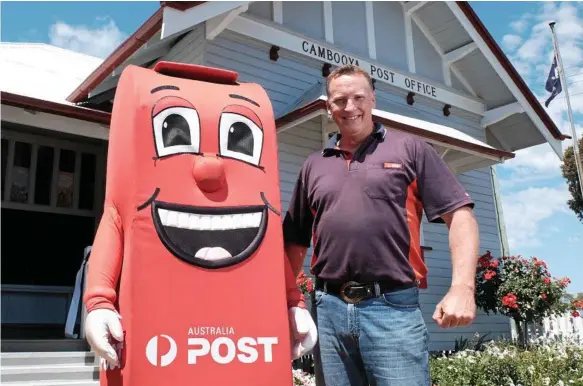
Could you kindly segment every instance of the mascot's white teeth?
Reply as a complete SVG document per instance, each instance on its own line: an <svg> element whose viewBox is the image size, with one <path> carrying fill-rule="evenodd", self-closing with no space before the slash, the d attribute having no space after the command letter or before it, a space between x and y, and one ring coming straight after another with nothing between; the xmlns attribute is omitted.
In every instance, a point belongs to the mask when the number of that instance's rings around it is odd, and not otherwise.
<svg viewBox="0 0 583 386"><path fill-rule="evenodd" d="M195 257L200 258L207 260L219 260L232 257L228 251L223 248L219 247L205 247L197 251Z"/></svg>
<svg viewBox="0 0 583 386"><path fill-rule="evenodd" d="M224 230L250 228L258 228L262 219L262 212L241 214L223 215L203 215L180 212L164 209L158 209L158 214L163 226L195 230ZM219 258L227 257L231 257L230 256L222 256Z"/></svg>

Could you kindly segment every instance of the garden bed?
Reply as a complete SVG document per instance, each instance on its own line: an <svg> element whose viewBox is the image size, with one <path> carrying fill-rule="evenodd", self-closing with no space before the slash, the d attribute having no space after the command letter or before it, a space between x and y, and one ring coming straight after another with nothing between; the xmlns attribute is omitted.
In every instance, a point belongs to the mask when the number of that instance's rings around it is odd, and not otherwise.
<svg viewBox="0 0 583 386"><path fill-rule="evenodd" d="M554 340L542 337L529 342L527 347L522 348L517 344L507 341L492 341L485 344L482 350L467 349L448 355L444 353L438 356L432 356L430 362L430 369L433 386L498 386L502 385L517 386L563 386L570 385L583 386L583 343L575 338L565 338Z"/></svg>

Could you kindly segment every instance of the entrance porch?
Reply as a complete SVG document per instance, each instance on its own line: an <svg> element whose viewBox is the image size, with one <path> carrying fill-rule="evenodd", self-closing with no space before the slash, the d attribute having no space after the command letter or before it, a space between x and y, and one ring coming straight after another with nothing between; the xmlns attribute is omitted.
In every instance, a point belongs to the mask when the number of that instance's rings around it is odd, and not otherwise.
<svg viewBox="0 0 583 386"><path fill-rule="evenodd" d="M60 343L54 341L65 339L65 325L75 286L77 273L83 260L85 247L91 245L100 217L103 204L107 140L96 135L92 138L65 132L70 128L95 133L103 132L104 127L95 123L66 116L60 113L50 114L45 107L20 104L2 94L1 162L2 272L2 314L1 327L3 351L44 351L42 341L53 342L46 347L54 349L64 343L63 350L71 351L74 346L85 347L84 342Z"/></svg>

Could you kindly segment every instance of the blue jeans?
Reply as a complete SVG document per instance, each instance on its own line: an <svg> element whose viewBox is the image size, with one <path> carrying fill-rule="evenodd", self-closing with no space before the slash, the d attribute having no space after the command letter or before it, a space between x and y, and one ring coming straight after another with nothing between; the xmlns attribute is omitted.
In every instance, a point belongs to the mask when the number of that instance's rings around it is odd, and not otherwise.
<svg viewBox="0 0 583 386"><path fill-rule="evenodd" d="M378 297L367 298L356 304L348 304L338 297L318 290L314 294L312 308L318 331L318 344L314 349L317 386L430 386L429 369L428 332L419 305L419 291L417 287L412 288L385 293Z"/></svg>

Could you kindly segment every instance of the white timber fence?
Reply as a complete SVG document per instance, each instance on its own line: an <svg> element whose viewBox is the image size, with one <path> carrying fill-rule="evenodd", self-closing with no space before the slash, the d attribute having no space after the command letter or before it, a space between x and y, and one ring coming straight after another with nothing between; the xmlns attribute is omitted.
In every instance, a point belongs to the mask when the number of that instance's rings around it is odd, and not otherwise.
<svg viewBox="0 0 583 386"><path fill-rule="evenodd" d="M551 339L568 340L576 342L583 347L583 316L573 317L569 311L564 314L544 318L541 323L533 324L528 324L527 331L529 341L542 337ZM511 319L511 331L513 340L518 338L518 334L515 323Z"/></svg>

